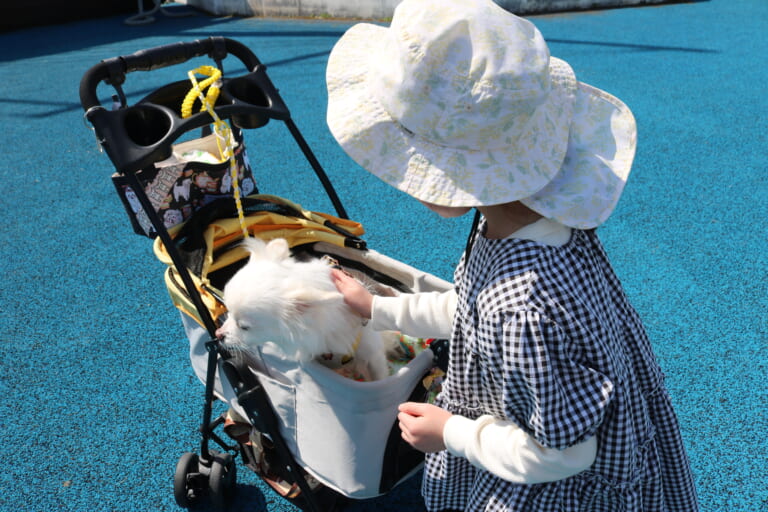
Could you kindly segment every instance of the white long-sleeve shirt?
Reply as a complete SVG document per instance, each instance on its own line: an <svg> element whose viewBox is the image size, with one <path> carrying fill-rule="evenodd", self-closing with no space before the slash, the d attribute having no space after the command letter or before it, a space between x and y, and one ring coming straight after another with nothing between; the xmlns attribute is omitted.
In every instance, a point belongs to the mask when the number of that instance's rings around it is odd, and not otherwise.
<svg viewBox="0 0 768 512"><path fill-rule="evenodd" d="M474 420L454 414L445 425L443 439L447 449L452 454L466 458L472 464L511 482L529 484L555 481L572 476L588 468L595 460L597 449L597 441L595 437L563 450L550 449L543 446L513 422L501 420L485 415ZM457 294L452 290L447 292L429 292L413 294L404 294L397 297L374 297L372 309L372 324L375 329L386 330L399 330L409 335L420 337L450 338L457 301ZM511 234L510 238L526 239L553 246L561 246L569 241L571 229L548 219L541 219Z"/></svg>

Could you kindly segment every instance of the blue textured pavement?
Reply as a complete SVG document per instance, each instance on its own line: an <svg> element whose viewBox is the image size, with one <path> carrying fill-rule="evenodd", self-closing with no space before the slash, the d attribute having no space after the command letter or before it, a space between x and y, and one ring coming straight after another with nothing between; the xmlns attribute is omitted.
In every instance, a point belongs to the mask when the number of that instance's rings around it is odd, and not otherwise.
<svg viewBox="0 0 768 512"><path fill-rule="evenodd" d="M176 41L221 35L242 41L258 55L293 113L293 118L327 170L351 217L364 223L370 247L448 280L465 242L470 218L444 221L359 169L337 146L326 129L324 69L329 51L349 22L198 17L160 18L152 25L126 26L118 16L0 34L0 146L5 157L0 165L1 287L0 399L0 511L175 511L171 482L176 461L183 451L196 450L204 389L192 372L181 324L164 287L161 264L154 259L149 241L133 234L109 179L114 168L83 122L77 91L82 73L102 59ZM631 107L639 124L639 147L633 171L618 210L599 232L631 298L645 320L681 422L704 511L755 512L768 510L767 320L768 183L766 179L768 3L763 0L714 0L710 1L533 17L556 56L568 60L581 80L614 93ZM283 126L273 123L245 135L261 191L285 196L313 210L332 211L331 204ZM235 511L293 510L241 465ZM419 511L418 478L380 498L356 504L351 510ZM129 76L126 91L133 102L164 83L185 79L188 65Z"/></svg>

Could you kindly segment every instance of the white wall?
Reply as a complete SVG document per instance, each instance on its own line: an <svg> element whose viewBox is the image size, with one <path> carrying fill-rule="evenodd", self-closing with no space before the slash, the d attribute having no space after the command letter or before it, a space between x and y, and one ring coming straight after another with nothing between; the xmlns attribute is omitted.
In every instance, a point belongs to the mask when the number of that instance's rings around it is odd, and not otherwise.
<svg viewBox="0 0 768 512"><path fill-rule="evenodd" d="M400 0L186 0L187 4L216 15L262 16L269 17L285 16L292 17L326 17L391 19L393 10ZM663 3L668 0L495 0L499 5L516 14L530 14L607 7Z"/></svg>

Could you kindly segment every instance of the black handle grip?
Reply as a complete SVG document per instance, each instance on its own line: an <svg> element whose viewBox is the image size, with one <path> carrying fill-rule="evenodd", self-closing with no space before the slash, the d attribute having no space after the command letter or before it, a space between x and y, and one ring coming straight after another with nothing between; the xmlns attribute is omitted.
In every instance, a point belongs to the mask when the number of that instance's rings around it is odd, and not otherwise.
<svg viewBox="0 0 768 512"><path fill-rule="evenodd" d="M208 55L216 59L223 59L229 53L238 58L250 72L261 64L256 56L244 45L231 39L220 37L212 37L207 39L175 43L138 51L130 55L116 57L104 60L87 71L81 80L79 93L82 106L86 111L100 104L96 92L98 84L103 80L111 80L115 82L122 82L125 74L137 71L148 71L185 62L193 58Z"/></svg>
<svg viewBox="0 0 768 512"><path fill-rule="evenodd" d="M109 83L120 93L127 74L136 71L149 71L185 62L195 57L207 56L218 63L230 54L236 57L246 66L248 74L232 78L221 78L221 95L213 110L221 120L231 120L236 128L251 129L262 127L271 119L290 120L290 113L266 73L266 69L249 48L236 41L222 37L212 37L207 39L175 43L139 51L129 55L105 59L87 71L80 82L80 95L81 103L101 145L120 173L136 171L170 156L173 142L184 133L211 124L212 116L205 110L184 118L179 108L190 88L188 81L178 81L161 87L133 105L123 105L120 109L109 110L100 104L97 94L97 88L101 80Z"/></svg>

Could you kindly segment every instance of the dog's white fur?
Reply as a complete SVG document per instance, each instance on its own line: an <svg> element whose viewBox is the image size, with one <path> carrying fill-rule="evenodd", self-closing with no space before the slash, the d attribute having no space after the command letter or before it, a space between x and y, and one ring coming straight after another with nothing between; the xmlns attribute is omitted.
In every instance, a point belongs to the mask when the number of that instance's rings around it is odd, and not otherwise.
<svg viewBox="0 0 768 512"><path fill-rule="evenodd" d="M389 372L386 356L389 350L396 350L396 341L386 334L375 331L347 306L331 279L329 265L317 259L301 262L291 258L288 243L283 239L275 239L267 243L257 238L249 238L243 242L251 254L248 262L227 283L224 290L224 301L228 311L228 317L216 334L227 344L253 349L269 341L276 343L288 354L294 354L303 363L326 354L343 356L350 355L359 335L360 342L350 364L355 372L368 380L378 380L388 376Z"/></svg>

